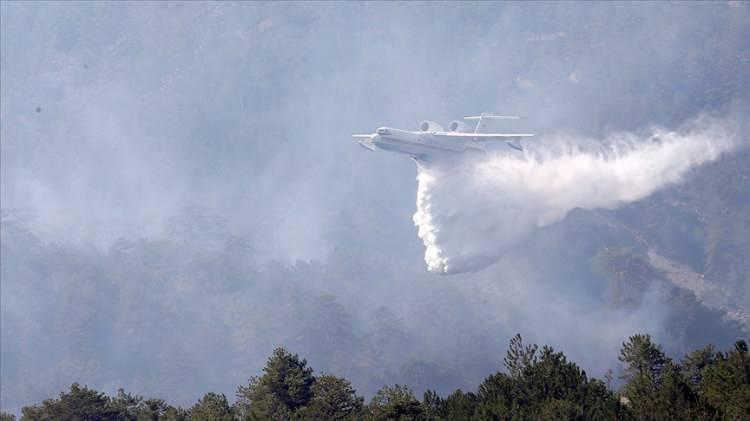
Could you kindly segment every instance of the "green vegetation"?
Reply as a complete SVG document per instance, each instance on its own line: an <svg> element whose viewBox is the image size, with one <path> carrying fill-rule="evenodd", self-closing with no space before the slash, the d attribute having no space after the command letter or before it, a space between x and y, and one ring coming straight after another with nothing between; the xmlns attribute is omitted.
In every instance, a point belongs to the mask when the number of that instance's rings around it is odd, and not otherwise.
<svg viewBox="0 0 750 421"><path fill-rule="evenodd" d="M589 377L582 369L549 346L524 345L519 334L512 339L504 361L506 371L492 374L480 384L476 393L457 390L444 398L431 389L425 392L421 402L407 385L385 386L376 393L367 406L348 380L328 374L316 376L306 360L278 347L268 360L261 376L251 377L248 384L238 387L235 404L230 404L225 395L209 392L187 410L167 404L162 399L147 399L125 393L122 389L113 397L75 383L57 398L23 408L21 420L275 420L582 420L745 419L750 413L750 360L747 343L741 339L728 352L719 352L710 346L693 351L678 362L671 360L649 335L636 334L623 343L619 358L623 365L623 384L617 393L606 382ZM13 415L0 413L0 421L15 420Z"/></svg>

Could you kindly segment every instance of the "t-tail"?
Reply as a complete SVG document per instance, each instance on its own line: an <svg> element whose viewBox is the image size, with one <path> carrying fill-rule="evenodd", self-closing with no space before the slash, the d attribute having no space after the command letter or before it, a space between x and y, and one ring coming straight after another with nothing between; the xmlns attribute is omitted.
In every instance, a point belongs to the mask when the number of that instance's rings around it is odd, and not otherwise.
<svg viewBox="0 0 750 421"><path fill-rule="evenodd" d="M466 120L476 120L477 124L475 128L475 133L482 133L486 127L486 120L519 120L523 117L515 116L500 115L496 115L489 113L482 113L478 116L467 116L463 118Z"/></svg>

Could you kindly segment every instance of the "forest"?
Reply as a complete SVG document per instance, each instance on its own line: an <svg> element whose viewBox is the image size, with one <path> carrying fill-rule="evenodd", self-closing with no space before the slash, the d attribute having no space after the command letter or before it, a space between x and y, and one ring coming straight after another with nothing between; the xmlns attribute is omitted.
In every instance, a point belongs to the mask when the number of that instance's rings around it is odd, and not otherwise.
<svg viewBox="0 0 750 421"><path fill-rule="evenodd" d="M503 361L504 369L490 375L473 391L456 390L445 397L428 389L420 400L407 385L385 385L366 403L347 379L333 375L314 372L305 359L282 348L276 348L268 359L262 373L237 388L234 404L224 394L208 392L189 408L174 406L159 398L146 398L119 390L114 397L75 382L58 396L22 409L21 420L319 420L512 420L522 419L549 420L614 420L745 419L750 413L750 359L746 340L738 340L732 349L721 351L711 345L692 351L678 361L667 356L662 347L647 334L635 334L623 343L618 358L624 368L619 388L613 389L613 374L609 371L603 380L591 377L562 353L549 346L525 345L518 334L511 339ZM0 421L16 420L14 415L2 413Z"/></svg>

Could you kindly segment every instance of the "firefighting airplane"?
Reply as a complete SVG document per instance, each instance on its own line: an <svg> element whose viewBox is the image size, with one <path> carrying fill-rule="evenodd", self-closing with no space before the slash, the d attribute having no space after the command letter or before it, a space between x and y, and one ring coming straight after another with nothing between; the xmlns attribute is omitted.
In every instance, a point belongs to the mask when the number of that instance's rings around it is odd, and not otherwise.
<svg viewBox="0 0 750 421"><path fill-rule="evenodd" d="M373 151L377 149L408 155L416 161L428 161L439 155L448 154L460 154L470 150L485 151L481 143L489 141L503 141L509 147L519 151L523 150L519 143L522 139L534 136L533 134L501 133L485 133L486 120L516 120L522 118L515 116L504 116L482 113L481 115L464 117L465 120L477 120L477 125L473 130L466 124L458 120L451 122L446 132L438 123L430 121L421 122L419 131L409 131L386 127L379 127L374 134L356 134L352 137L359 139L358 143L364 148Z"/></svg>

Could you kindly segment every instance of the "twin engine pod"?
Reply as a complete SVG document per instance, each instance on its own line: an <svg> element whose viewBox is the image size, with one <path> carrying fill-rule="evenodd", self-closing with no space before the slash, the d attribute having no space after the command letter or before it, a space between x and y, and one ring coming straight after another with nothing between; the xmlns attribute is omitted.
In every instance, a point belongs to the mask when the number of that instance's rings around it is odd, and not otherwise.
<svg viewBox="0 0 750 421"><path fill-rule="evenodd" d="M425 132L439 132L443 131L443 127L438 124L432 121L426 120L425 120L420 123L420 131Z"/></svg>
<svg viewBox="0 0 750 421"><path fill-rule="evenodd" d="M455 120L450 123L449 127L449 131L452 132L473 132L474 130L468 126L468 125L463 122L458 120Z"/></svg>
<svg viewBox="0 0 750 421"><path fill-rule="evenodd" d="M420 123L420 131L425 132L443 132L443 127L433 121L425 120ZM463 122L462 121L454 120L449 124L448 129L449 132L473 132L473 129Z"/></svg>

